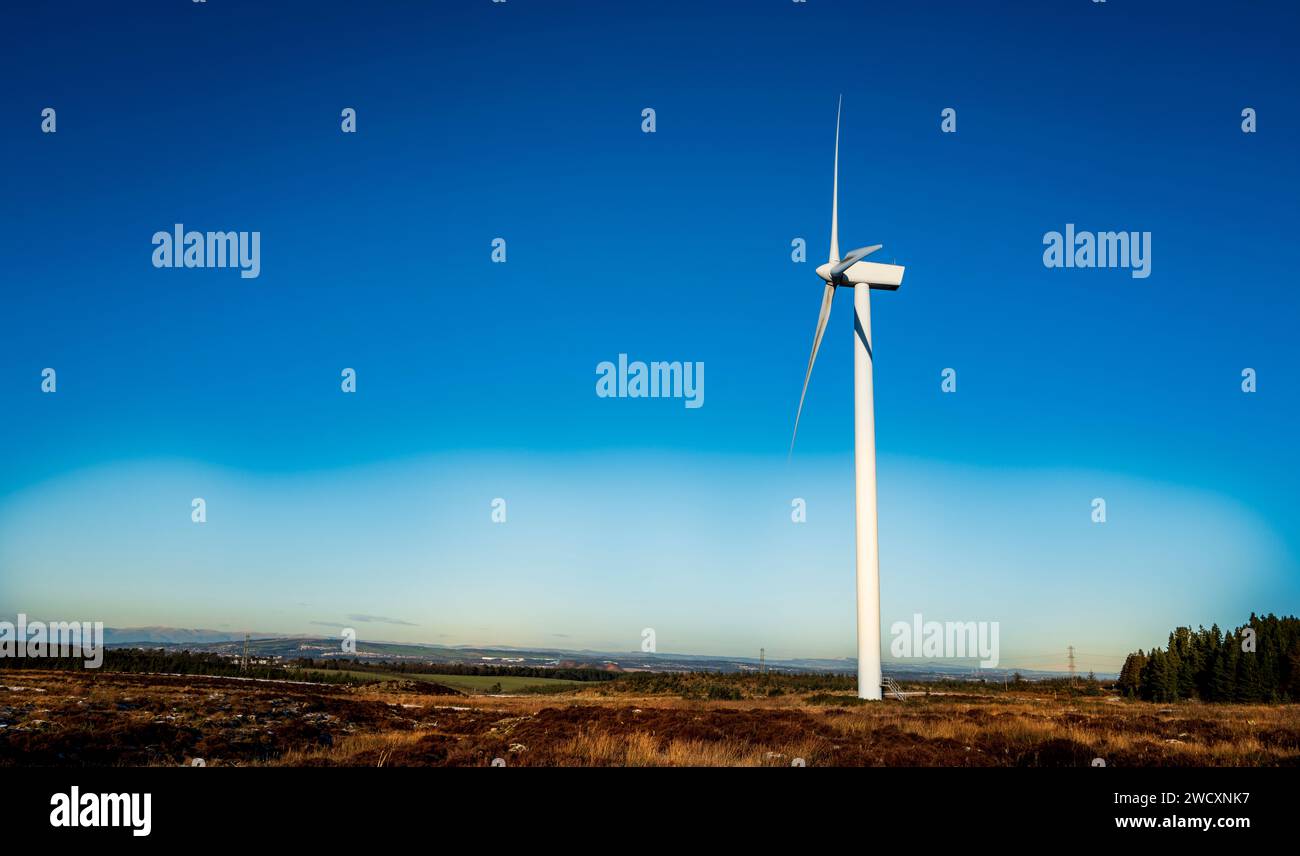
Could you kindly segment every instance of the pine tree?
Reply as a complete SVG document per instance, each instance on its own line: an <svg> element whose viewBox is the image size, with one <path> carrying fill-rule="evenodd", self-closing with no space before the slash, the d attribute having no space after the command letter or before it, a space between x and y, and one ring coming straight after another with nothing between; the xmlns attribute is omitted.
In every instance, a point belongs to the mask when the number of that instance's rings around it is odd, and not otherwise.
<svg viewBox="0 0 1300 856"><path fill-rule="evenodd" d="M1141 681L1142 693L1142 698L1151 701L1162 702L1171 700L1168 695L1168 689L1169 667L1167 654L1161 648L1155 648L1151 653L1143 672Z"/></svg>
<svg viewBox="0 0 1300 856"><path fill-rule="evenodd" d="M1286 662L1286 666L1282 685L1283 689L1282 700L1293 702L1300 701L1300 639L1291 646Z"/></svg>
<svg viewBox="0 0 1300 856"><path fill-rule="evenodd" d="M1243 652L1238 659L1237 668L1235 700L1241 702L1253 702L1263 700L1264 692L1261 682L1261 678L1257 653Z"/></svg>
<svg viewBox="0 0 1300 856"><path fill-rule="evenodd" d="M1131 698L1138 697L1141 693L1143 671L1147 662L1147 657L1140 648L1136 653L1128 655L1122 668L1118 683L1118 688L1121 694Z"/></svg>

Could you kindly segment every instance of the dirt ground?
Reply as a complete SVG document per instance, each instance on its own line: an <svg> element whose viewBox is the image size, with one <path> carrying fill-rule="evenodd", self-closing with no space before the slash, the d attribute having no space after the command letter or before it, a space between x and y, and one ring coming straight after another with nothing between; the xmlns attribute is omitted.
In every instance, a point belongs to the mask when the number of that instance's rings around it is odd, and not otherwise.
<svg viewBox="0 0 1300 856"><path fill-rule="evenodd" d="M663 695L602 694L594 689L535 696L449 695L417 682L356 687L206 677L0 670L0 766L229 765L358 766L624 766L827 766L1087 766L1100 757L1108 766L1300 766L1300 706L1178 704L1161 705L1102 697L1060 698L1025 692L932 695L856 706L851 699L793 693L775 698L710 701Z"/></svg>

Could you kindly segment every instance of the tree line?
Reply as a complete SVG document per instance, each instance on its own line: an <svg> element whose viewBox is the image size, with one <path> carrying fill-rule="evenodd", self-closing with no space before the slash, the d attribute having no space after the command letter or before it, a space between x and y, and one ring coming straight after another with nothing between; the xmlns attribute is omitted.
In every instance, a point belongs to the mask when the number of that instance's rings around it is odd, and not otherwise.
<svg viewBox="0 0 1300 856"><path fill-rule="evenodd" d="M578 681L611 681L619 677L621 673L586 667L544 667L415 662L403 661L389 662L372 659L344 659L340 658L320 659L300 658L291 662L292 668L329 671L336 670L406 674L421 674L541 678L548 678Z"/></svg>
<svg viewBox="0 0 1300 856"><path fill-rule="evenodd" d="M276 666L250 666L248 670L241 669L239 660L213 653L134 648L105 649L101 668L106 671L119 672L252 677L286 679L292 677L283 669ZM81 670L86 668L83 656L64 658L29 658L23 657L0 661L6 668L25 669Z"/></svg>
<svg viewBox="0 0 1300 856"><path fill-rule="evenodd" d="M1289 616L1280 618L1272 614L1262 617L1252 613L1248 623L1230 632L1221 632L1217 625L1207 628L1179 627L1169 634L1167 647L1131 653L1126 659L1118 681L1119 691L1130 697L1159 702L1193 699L1215 702L1300 702L1300 618Z"/></svg>
<svg viewBox="0 0 1300 856"><path fill-rule="evenodd" d="M356 683L355 679L343 674L316 674L291 671L279 665L251 664L245 669L239 657L224 656L216 653L144 648L115 648L104 650L101 670L109 672L190 675L305 681L335 684ZM18 669L92 671L86 667L84 656L44 658L21 657L0 659L0 669Z"/></svg>

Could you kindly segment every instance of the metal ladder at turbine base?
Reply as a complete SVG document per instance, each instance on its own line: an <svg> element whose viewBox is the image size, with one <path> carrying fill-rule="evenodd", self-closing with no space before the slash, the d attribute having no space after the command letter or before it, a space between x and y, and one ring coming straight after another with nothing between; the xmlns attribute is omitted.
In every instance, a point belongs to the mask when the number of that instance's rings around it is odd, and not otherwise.
<svg viewBox="0 0 1300 856"><path fill-rule="evenodd" d="M900 686L893 678L887 677L882 677L882 690L894 696L897 700L901 701L906 700Z"/></svg>

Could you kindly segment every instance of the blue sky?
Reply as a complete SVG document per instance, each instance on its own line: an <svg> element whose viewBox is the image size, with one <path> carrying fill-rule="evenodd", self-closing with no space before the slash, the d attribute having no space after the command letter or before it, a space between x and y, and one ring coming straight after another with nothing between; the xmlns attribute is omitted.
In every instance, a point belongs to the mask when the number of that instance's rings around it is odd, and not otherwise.
<svg viewBox="0 0 1300 856"><path fill-rule="evenodd" d="M360 629L370 638L630 649L654 626L661 651L846 657L854 652L850 296L839 295L810 389L793 462L785 455L822 289L812 270L826 254L835 102L842 92L841 247L884 243L876 258L908 265L901 291L873 294L884 619L1000 620L1004 658L1034 665L1068 645L1110 656L1160 641L1174 623L1240 623L1252 610L1297 611L1296 376L1297 10L1277 3L1225 10L1166 3L889 4L869 10L857 3L511 3L138 3L127 13L97 4L9 11L1 34L5 298L0 331L0 611L103 621L304 632L359 614L392 618ZM262 274L152 268L150 236L178 222L198 230L260 230ZM1152 232L1152 274L1044 268L1042 236L1066 225ZM617 356L705 363L707 404L597 398L594 367ZM58 109L58 133L40 134L40 110ZM808 523L790 523L790 498L808 500ZM208 500L209 523L190 523L192 497ZM342 368L358 370L358 393L339 392ZM507 498L508 523L490 523L492 498ZM358 133L340 133L342 108L358 110ZM1092 498L1108 499L1108 523L1090 522ZM39 391L45 366L58 369L58 393ZM1259 392L1241 393L1242 368L1258 370ZM957 134L939 132L943 108L957 109ZM494 237L508 240L508 263L489 261ZM939 392L943 368L958 370L958 392ZM1242 108L1258 111L1258 133L1241 133ZM807 239L809 262L791 263L794 237ZM641 133L642 108L657 110L657 133Z"/></svg>

